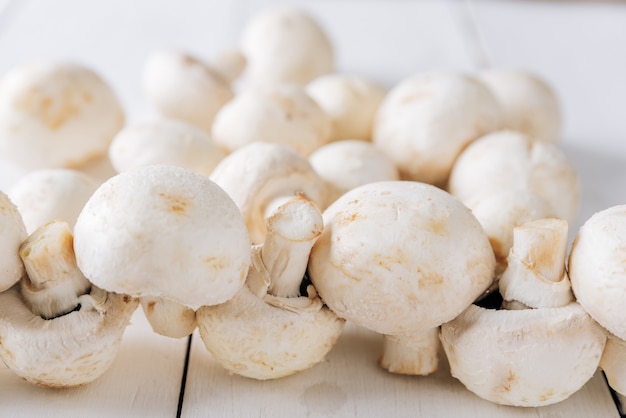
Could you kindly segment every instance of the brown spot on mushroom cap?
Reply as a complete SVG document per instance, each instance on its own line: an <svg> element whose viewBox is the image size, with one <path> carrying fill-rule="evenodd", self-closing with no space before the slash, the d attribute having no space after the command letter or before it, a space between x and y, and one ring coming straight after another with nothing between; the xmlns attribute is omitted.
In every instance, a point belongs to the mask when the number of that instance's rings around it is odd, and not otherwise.
<svg viewBox="0 0 626 418"><path fill-rule="evenodd" d="M164 200L169 207L170 211L181 215L186 214L187 208L191 202L188 198L181 196L177 196L173 194L160 192L158 195Z"/></svg>
<svg viewBox="0 0 626 418"><path fill-rule="evenodd" d="M83 89L83 87L75 82L67 84L56 98L50 97L47 93L36 87L31 88L15 99L14 103L15 107L31 114L52 130L57 130L67 122L80 113L93 99L91 95Z"/></svg>

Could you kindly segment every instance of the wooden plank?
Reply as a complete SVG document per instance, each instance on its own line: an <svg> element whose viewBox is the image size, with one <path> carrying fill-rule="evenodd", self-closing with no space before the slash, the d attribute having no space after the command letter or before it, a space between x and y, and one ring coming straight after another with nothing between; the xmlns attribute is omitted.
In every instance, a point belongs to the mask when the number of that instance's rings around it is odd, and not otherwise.
<svg viewBox="0 0 626 418"><path fill-rule="evenodd" d="M258 381L230 374L219 365L205 348L199 336L195 333L192 344L188 378L182 412L183 417L225 416L234 417L258 416L263 417L292 417L296 416L319 417L416 417L539 417L619 417L600 372L578 392L564 402L540 408L515 408L496 405L479 398L464 388L462 384L451 377L445 358L439 370L433 376L417 377L394 375L383 370L377 364L381 343L381 336L348 323L346 330L325 361L306 371L281 379L269 381Z"/></svg>
<svg viewBox="0 0 626 418"><path fill-rule="evenodd" d="M140 307L132 317L132 321L125 332L120 350L112 367L96 381L81 387L69 389L51 389L38 387L30 384L18 377L6 367L0 367L0 415L4 418L45 417L49 418L86 417L125 417L132 416L173 417L176 413L188 339L171 339L153 333Z"/></svg>

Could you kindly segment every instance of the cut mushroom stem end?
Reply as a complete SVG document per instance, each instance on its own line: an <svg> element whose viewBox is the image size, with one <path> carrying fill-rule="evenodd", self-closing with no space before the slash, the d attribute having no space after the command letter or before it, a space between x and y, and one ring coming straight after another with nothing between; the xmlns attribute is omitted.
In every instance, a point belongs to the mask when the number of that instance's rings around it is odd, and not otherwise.
<svg viewBox="0 0 626 418"><path fill-rule="evenodd" d="M438 352L440 347L439 334L439 327L429 329L406 335L384 335L383 344L383 353L379 362L380 366L392 373L410 375L427 375L436 371L438 366Z"/></svg>
<svg viewBox="0 0 626 418"><path fill-rule="evenodd" d="M53 221L39 228L28 237L20 247L19 254L23 261L26 271L26 275L21 282L21 293L26 303L34 314L38 315L45 319L52 319L76 310L80 305L79 297L86 294L92 286L77 267L73 247L73 237L69 225L63 221Z"/></svg>
<svg viewBox="0 0 626 418"><path fill-rule="evenodd" d="M140 301L144 314L152 327L153 331L161 335L173 338L182 338L191 334L195 329L197 325L196 320L196 312L190 308L174 301L156 297L141 297Z"/></svg>

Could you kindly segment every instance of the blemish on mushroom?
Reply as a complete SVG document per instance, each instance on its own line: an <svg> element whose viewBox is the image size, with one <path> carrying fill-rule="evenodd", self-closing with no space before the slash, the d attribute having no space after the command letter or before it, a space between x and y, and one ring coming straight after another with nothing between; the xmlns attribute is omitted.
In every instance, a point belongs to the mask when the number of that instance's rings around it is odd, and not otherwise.
<svg viewBox="0 0 626 418"><path fill-rule="evenodd" d="M186 199L169 194L161 192L161 193L157 194L164 199L169 206L170 211L181 215L186 214L187 208L189 201Z"/></svg>
<svg viewBox="0 0 626 418"><path fill-rule="evenodd" d="M420 289L438 288L440 286L444 283L444 278L439 274L435 272L430 272L421 275L418 280L418 284Z"/></svg>

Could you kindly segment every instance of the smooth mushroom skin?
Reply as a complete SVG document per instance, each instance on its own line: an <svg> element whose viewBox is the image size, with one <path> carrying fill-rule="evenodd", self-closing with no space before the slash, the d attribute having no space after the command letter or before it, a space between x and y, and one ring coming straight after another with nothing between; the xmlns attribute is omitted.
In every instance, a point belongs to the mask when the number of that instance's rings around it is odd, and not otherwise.
<svg viewBox="0 0 626 418"><path fill-rule="evenodd" d="M330 197L327 184L313 169L307 159L301 156L288 146L261 142L256 142L243 147L224 158L213 171L210 178L231 196L243 216L253 244L258 244L264 242L266 229L265 219L280 203L300 194L305 196L321 209L325 208Z"/></svg>
<svg viewBox="0 0 626 418"><path fill-rule="evenodd" d="M529 137L515 131L498 131L478 139L469 145L457 159L451 173L447 189L452 194L471 207L486 197L512 190L517 190L521 193L532 193L544 199L549 205L554 215L571 223L575 221L580 205L580 186L577 172L565 155L555 144L533 141Z"/></svg>
<svg viewBox="0 0 626 418"><path fill-rule="evenodd" d="M144 296L139 299L144 314L151 326L152 330L158 334L172 338L182 338L191 334L197 328L196 316L196 312L192 309L182 304L165 299L156 297Z"/></svg>
<svg viewBox="0 0 626 418"><path fill-rule="evenodd" d="M222 108L216 116L212 129L212 137L216 144L228 153L232 152L252 142L268 142L288 145L302 155L307 156L316 149L330 141L332 129L330 119L313 99L309 97L303 87L295 85L282 84L278 85L269 85L248 90L239 94Z"/></svg>
<svg viewBox="0 0 626 418"><path fill-rule="evenodd" d="M124 114L120 104L112 89L92 70L77 64L54 62L38 62L17 67L6 73L0 82L0 155L29 170L42 168L75 167L106 153L109 144L113 137L123 126Z"/></svg>
<svg viewBox="0 0 626 418"><path fill-rule="evenodd" d="M395 181L368 184L349 191L329 206L323 213L325 229L313 248L309 263L309 277L324 301L338 316L379 333L391 335L396 339L435 328L459 314L492 284L495 265L495 258L487 237L476 219L466 207L447 193L433 186L415 182ZM426 374L435 370L431 369L413 372Z"/></svg>
<svg viewBox="0 0 626 418"><path fill-rule="evenodd" d="M246 76L255 85L263 85L281 83L293 83L303 85L321 75L332 72L334 65L334 54L332 44L322 28L311 15L303 11L284 8L270 10L257 14L248 22L244 28L241 40L241 49L247 61Z"/></svg>
<svg viewBox="0 0 626 418"><path fill-rule="evenodd" d="M138 297L147 296L162 297L195 310L201 306L221 303L233 297L244 283L250 261L250 240L243 220L237 207L224 191L206 177L182 168L170 166L149 166L119 174L102 185L87 202L76 223L74 245L78 266L92 283L107 290Z"/></svg>
<svg viewBox="0 0 626 418"><path fill-rule="evenodd" d="M452 375L459 380L471 391L482 398L499 404L532 407L550 405L564 400L581 388L596 372L606 340L603 329L576 303L571 303L563 307L536 309L510 310L491 310L472 305L460 315L441 327L441 340L449 362Z"/></svg>
<svg viewBox="0 0 626 418"><path fill-rule="evenodd" d="M37 228L55 220L65 220L72 229L78 216L87 201L99 186L98 182L86 174L72 169L43 169L30 172L19 180L9 191L9 195L17 207L21 214L28 233L34 232Z"/></svg>
<svg viewBox="0 0 626 418"><path fill-rule="evenodd" d="M22 299L18 285L0 294L0 334L3 338L0 347L0 358L15 373L29 382L41 386L59 388L64 388L82 385L93 381L107 371L116 357L125 328L138 304L137 300L125 295L119 295L92 288L91 296L83 297L84 304L78 310L50 320L46 320L32 313ZM85 303L95 297L96 304Z"/></svg>
<svg viewBox="0 0 626 418"><path fill-rule="evenodd" d="M502 128L502 113L500 107L492 93L482 84L474 78L460 73L426 73L416 75L401 82L390 90L381 104L375 120L373 140L381 149L397 166L403 179L423 182L440 186L445 185L455 160L461 151L472 141L488 133Z"/></svg>
<svg viewBox="0 0 626 418"><path fill-rule="evenodd" d="M386 89L380 85L366 78L352 75L336 74L329 74L317 78L307 85L306 90L309 96L313 98L327 115L329 115L332 123L332 141L354 139L371 140L374 121L379 106L386 94Z"/></svg>
<svg viewBox="0 0 626 418"><path fill-rule="evenodd" d="M163 116L184 121L200 128L210 133L214 117L220 108L234 96L230 84L230 80L216 69L190 54L173 50L163 50L152 54L148 59L145 65L142 77L143 89L148 99Z"/></svg>
<svg viewBox="0 0 626 418"><path fill-rule="evenodd" d="M600 367L603 371L611 388L626 397L626 342L610 333L607 333L607 341L600 363Z"/></svg>
<svg viewBox="0 0 626 418"><path fill-rule="evenodd" d="M20 280L24 273L24 266L19 255L19 248L22 243L28 236L25 226L19 211L7 195L0 191L0 292L4 291L8 289Z"/></svg>
<svg viewBox="0 0 626 418"><path fill-rule="evenodd" d="M562 120L560 108L557 96L549 84L538 75L524 70L504 69L491 69L480 73L478 77L492 92L502 107L504 114L506 128L524 133L534 140L556 143L560 140Z"/></svg>
<svg viewBox="0 0 626 418"><path fill-rule="evenodd" d="M334 193L333 201L346 192L361 185L379 181L388 181L399 180L399 174L395 165L372 143L362 140L341 140L322 146L309 156L309 161L315 170L330 186Z"/></svg>
<svg viewBox="0 0 626 418"><path fill-rule="evenodd" d="M200 174L209 175L225 154L213 142L206 132L194 126L181 121L162 119L150 122L128 127L119 132L113 140L109 149L109 155L114 168L118 172L128 171L134 168L157 164L172 165L185 168Z"/></svg>
<svg viewBox="0 0 626 418"><path fill-rule="evenodd" d="M626 305L626 272L624 268L626 262L626 205L618 205L601 211L590 217L579 230L573 242L568 262L568 272L576 299L597 322L620 339L626 339L626 313L624 309Z"/></svg>

